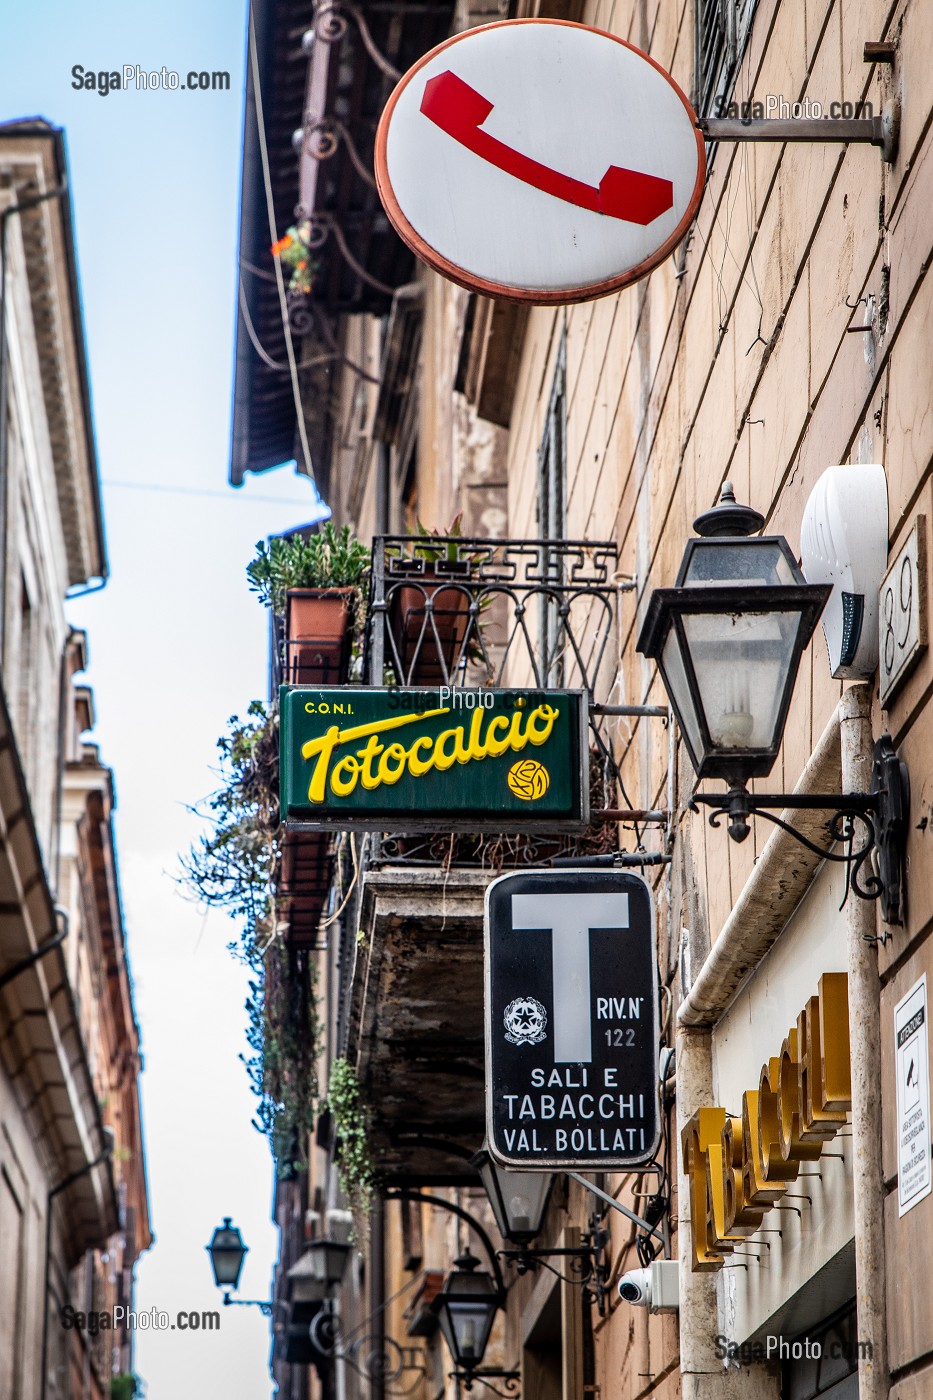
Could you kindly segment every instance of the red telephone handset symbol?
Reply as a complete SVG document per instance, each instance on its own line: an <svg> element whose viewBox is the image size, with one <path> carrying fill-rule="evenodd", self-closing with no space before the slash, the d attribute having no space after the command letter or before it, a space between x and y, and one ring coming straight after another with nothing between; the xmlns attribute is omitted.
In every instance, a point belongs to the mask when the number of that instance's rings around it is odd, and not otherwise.
<svg viewBox="0 0 933 1400"><path fill-rule="evenodd" d="M430 79L426 84L420 111L448 135L484 160L525 183L573 205L624 221L646 226L673 206L673 186L671 181L613 165L608 168L596 188L555 170L521 153L480 128L493 110L494 104L449 70Z"/></svg>

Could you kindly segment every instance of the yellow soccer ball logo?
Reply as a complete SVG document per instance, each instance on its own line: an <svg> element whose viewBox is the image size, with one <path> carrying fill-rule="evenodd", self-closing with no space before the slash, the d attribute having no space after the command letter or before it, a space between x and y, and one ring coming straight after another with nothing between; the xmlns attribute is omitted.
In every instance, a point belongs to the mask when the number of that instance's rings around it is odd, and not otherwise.
<svg viewBox="0 0 933 1400"><path fill-rule="evenodd" d="M523 800L534 801L544 796L550 784L550 775L542 763L532 759L523 759L513 764L507 775L508 786L512 793Z"/></svg>

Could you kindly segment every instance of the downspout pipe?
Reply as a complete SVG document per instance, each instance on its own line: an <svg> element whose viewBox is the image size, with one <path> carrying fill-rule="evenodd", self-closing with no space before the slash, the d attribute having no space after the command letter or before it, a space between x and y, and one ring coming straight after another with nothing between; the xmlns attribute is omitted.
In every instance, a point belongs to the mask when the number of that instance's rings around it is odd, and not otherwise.
<svg viewBox="0 0 933 1400"><path fill-rule="evenodd" d="M882 1089L879 1069L881 1032L876 905L872 902L850 898L846 903L852 1113L857 1322L859 1342L859 1400L887 1400L890 1383L887 1341L882 1146ZM871 686L860 682L844 691L840 704L840 723L843 784L846 791L869 791L872 778Z"/></svg>
<svg viewBox="0 0 933 1400"><path fill-rule="evenodd" d="M48 953L60 946L66 939L69 929L69 917L67 911L61 906L56 906L55 911L60 921L58 930L53 936L7 970L0 977L0 991L11 982L31 967Z"/></svg>
<svg viewBox="0 0 933 1400"><path fill-rule="evenodd" d="M699 1106L713 1102L712 1034L708 1028L681 1027L678 1032L676 1050L676 1134L672 1149L675 1160L678 1195L679 1331L679 1360L683 1400L698 1400L705 1395L714 1395L717 1382L723 1375L722 1362L713 1355L719 1325L716 1287L710 1275L693 1272L691 1252L692 1209L691 1184L684 1167L680 1136L691 1115Z"/></svg>
<svg viewBox="0 0 933 1400"><path fill-rule="evenodd" d="M9 368L7 342L7 269L8 263L7 240L8 225L11 217L32 210L46 201L64 196L68 190L67 180L63 180L58 186L44 193L28 197L0 211L0 640L3 634L6 611L7 524L8 514L8 445L7 422Z"/></svg>
<svg viewBox="0 0 933 1400"><path fill-rule="evenodd" d="M386 535L390 533L390 491L391 469L391 450L388 441L379 441L377 448L376 496L376 535Z"/></svg>
<svg viewBox="0 0 933 1400"><path fill-rule="evenodd" d="M43 1318L40 1393L41 1400L46 1400L48 1380L49 1300L50 1285L53 1204L56 1197L77 1181L111 1158L114 1150L115 1140L111 1129L105 1127L105 1148L95 1159L71 1173L48 1192L46 1209L44 1286L43 1293Z"/></svg>
<svg viewBox="0 0 933 1400"><path fill-rule="evenodd" d="M370 1285L371 1314L374 1320L375 1345L378 1355L385 1352L386 1258L386 1236L385 1204L381 1195L374 1199L371 1226ZM371 1379L371 1400L385 1400L386 1392L383 1368L377 1368Z"/></svg>

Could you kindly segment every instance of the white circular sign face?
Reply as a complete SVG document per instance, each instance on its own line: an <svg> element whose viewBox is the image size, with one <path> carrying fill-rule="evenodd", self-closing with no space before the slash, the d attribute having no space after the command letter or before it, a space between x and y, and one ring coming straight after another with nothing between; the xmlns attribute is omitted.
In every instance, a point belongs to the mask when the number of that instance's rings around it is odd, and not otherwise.
<svg viewBox="0 0 933 1400"><path fill-rule="evenodd" d="M398 233L425 262L454 281L487 295L526 301L562 304L598 297L637 281L661 262L683 238L699 204L705 177L704 145L692 107L671 77L643 52L603 31L560 20L513 20L468 31L433 49L401 79L380 120L376 143L376 177L383 204Z"/></svg>

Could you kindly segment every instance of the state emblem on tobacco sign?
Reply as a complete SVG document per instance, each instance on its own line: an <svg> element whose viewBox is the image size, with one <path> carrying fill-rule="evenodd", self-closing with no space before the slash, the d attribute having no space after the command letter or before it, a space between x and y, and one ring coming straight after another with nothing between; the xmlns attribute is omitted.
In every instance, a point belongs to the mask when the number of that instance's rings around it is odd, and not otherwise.
<svg viewBox="0 0 933 1400"><path fill-rule="evenodd" d="M546 1038L547 1013L542 1003L531 997L523 997L512 1000L504 1011L505 1039L514 1045L531 1044L538 1044Z"/></svg>

